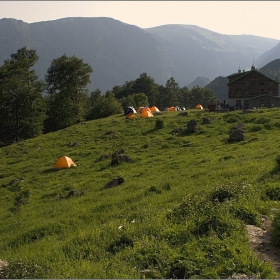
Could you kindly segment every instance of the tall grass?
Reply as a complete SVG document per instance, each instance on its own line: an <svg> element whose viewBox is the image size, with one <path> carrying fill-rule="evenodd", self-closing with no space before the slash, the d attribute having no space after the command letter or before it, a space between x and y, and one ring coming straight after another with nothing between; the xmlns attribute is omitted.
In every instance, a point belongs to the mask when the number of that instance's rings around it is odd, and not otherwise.
<svg viewBox="0 0 280 280"><path fill-rule="evenodd" d="M254 278L272 278L276 276L270 264L255 258L250 249L245 229L246 224L261 225L260 215L273 216L279 204L275 197L271 199L271 187L275 188L279 179L278 167L275 159L279 152L278 144L280 109L263 109L244 114L238 111L227 113L212 113L189 110L187 116L178 116L178 112L166 112L153 118L128 120L119 115L75 125L63 130L47 134L0 149L0 192L1 196L0 213L0 259L6 260L10 265L0 272L1 278L228 278L238 272ZM233 143L228 141L231 126L244 122L245 141ZM62 154L70 157L78 166L57 171L53 169L54 163ZM112 154L121 150L130 160L126 162L119 161L115 166L111 166ZM187 134L187 122L193 119L198 122L198 131ZM123 178L123 183L109 188L104 187L115 178ZM211 120L211 124L201 124L204 116Z"/></svg>

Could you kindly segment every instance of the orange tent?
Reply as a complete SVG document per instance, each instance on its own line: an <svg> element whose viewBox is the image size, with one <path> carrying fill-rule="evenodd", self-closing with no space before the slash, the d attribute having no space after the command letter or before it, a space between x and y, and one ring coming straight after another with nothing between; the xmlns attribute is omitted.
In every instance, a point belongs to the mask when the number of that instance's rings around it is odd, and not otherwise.
<svg viewBox="0 0 280 280"><path fill-rule="evenodd" d="M174 107L170 107L169 106L168 111L176 111L176 108Z"/></svg>
<svg viewBox="0 0 280 280"><path fill-rule="evenodd" d="M70 168L72 166L77 166L73 161L72 159L66 156L61 156L56 162L54 166L55 169Z"/></svg>
<svg viewBox="0 0 280 280"><path fill-rule="evenodd" d="M143 107L139 107L137 110L137 112L142 113L142 110L145 108Z"/></svg>
<svg viewBox="0 0 280 280"><path fill-rule="evenodd" d="M126 118L132 119L133 118L137 118L137 116L133 113L132 112L130 113L127 115L126 114Z"/></svg>
<svg viewBox="0 0 280 280"><path fill-rule="evenodd" d="M145 107L143 108L141 113L145 111L147 111L151 112L151 109L149 107Z"/></svg>
<svg viewBox="0 0 280 280"><path fill-rule="evenodd" d="M160 112L160 110L155 106L154 106L150 108L151 112Z"/></svg>
<svg viewBox="0 0 280 280"><path fill-rule="evenodd" d="M199 104L197 105L196 105L195 109L203 109L203 106Z"/></svg>
<svg viewBox="0 0 280 280"><path fill-rule="evenodd" d="M150 111L146 110L144 112L143 110L140 116L140 118L146 118L153 117L153 115Z"/></svg>

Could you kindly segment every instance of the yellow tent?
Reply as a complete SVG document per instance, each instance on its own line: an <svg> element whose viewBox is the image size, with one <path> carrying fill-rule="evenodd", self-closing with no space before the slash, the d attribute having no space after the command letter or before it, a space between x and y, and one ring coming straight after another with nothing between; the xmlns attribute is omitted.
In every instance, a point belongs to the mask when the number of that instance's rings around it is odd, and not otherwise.
<svg viewBox="0 0 280 280"><path fill-rule="evenodd" d="M155 106L154 106L150 108L151 112L160 112L160 110Z"/></svg>
<svg viewBox="0 0 280 280"><path fill-rule="evenodd" d="M140 118L146 118L153 117L153 115L149 110L146 110L142 111L142 112L140 116Z"/></svg>
<svg viewBox="0 0 280 280"><path fill-rule="evenodd" d="M130 113L127 115L126 114L126 118L132 119L133 118L137 118L137 116L133 113L132 112Z"/></svg>
<svg viewBox="0 0 280 280"><path fill-rule="evenodd" d="M199 104L197 105L196 105L195 109L203 109L203 106Z"/></svg>
<svg viewBox="0 0 280 280"><path fill-rule="evenodd" d="M72 166L76 166L76 165L71 158L70 158L66 156L61 156L56 162L54 166L55 169L70 168Z"/></svg>

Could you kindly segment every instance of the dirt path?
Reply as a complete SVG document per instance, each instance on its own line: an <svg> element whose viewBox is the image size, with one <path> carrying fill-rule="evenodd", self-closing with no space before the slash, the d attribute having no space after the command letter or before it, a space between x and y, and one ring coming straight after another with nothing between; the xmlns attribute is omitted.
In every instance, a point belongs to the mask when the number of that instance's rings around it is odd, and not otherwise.
<svg viewBox="0 0 280 280"><path fill-rule="evenodd" d="M261 227L262 228L251 225L246 225L246 227L248 234L250 242L250 245L256 257L260 258L262 260L270 263L278 275L277 275L276 279L280 279L280 262L279 249L276 249L271 243L271 234L270 229L271 223L268 217L262 215L262 219L263 223Z"/></svg>

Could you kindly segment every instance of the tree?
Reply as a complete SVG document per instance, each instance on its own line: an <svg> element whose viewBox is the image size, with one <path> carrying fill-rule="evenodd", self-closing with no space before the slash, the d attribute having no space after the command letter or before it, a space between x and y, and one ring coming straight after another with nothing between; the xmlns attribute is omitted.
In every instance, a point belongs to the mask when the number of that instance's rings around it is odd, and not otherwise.
<svg viewBox="0 0 280 280"><path fill-rule="evenodd" d="M47 112L48 118L46 121L46 125L47 131L51 131L58 130L82 121L87 112L89 98L88 93L87 86L90 82L90 74L94 71L89 64L82 62L84 61L74 56L70 57L64 55L52 61L45 78L46 83L48 111Z"/></svg>
<svg viewBox="0 0 280 280"><path fill-rule="evenodd" d="M150 104L159 106L158 101L158 97L159 93L158 86L155 82L154 79L147 75L147 73L142 73L139 78L136 79L133 86L133 91L136 93L144 93L148 98L149 105Z"/></svg>
<svg viewBox="0 0 280 280"><path fill-rule="evenodd" d="M38 136L43 130L43 124L45 117L45 108L42 94L44 87L43 81L40 81L34 70L30 70L38 60L38 57L35 50L29 50L25 47L18 50L17 53L11 55L10 59L4 61L4 65L0 67L0 141L6 143L10 143Z"/></svg>
<svg viewBox="0 0 280 280"><path fill-rule="evenodd" d="M184 85L184 87L180 89L180 104L184 106L186 108L191 108L190 105L191 104L193 103L191 99L191 95L189 90L186 85L185 87Z"/></svg>
<svg viewBox="0 0 280 280"><path fill-rule="evenodd" d="M190 107L193 108L198 104L201 104L202 106L208 108L206 107L210 104L215 104L215 102L216 100L214 91L211 90L206 88L201 88L197 86L195 87L193 87L190 91L191 98L189 99L191 100Z"/></svg>
<svg viewBox="0 0 280 280"><path fill-rule="evenodd" d="M172 76L170 79L168 79L165 85L165 87L161 87L161 93L160 91L161 97L161 108L169 107L172 106L176 106L180 105L179 103L179 99L180 89L178 85L178 84Z"/></svg>
<svg viewBox="0 0 280 280"><path fill-rule="evenodd" d="M147 96L143 93L136 93L138 94L134 94L127 96L129 97L123 97L120 101L122 105L123 108L130 107L128 106L132 106L136 109L140 107L140 106L147 107L149 106L148 100Z"/></svg>
<svg viewBox="0 0 280 280"><path fill-rule="evenodd" d="M103 118L107 117L111 115L123 113L123 109L120 103L115 97L113 92L112 91L108 91L105 95L101 96L98 99L95 103L90 113L87 118L88 120L95 119Z"/></svg>

